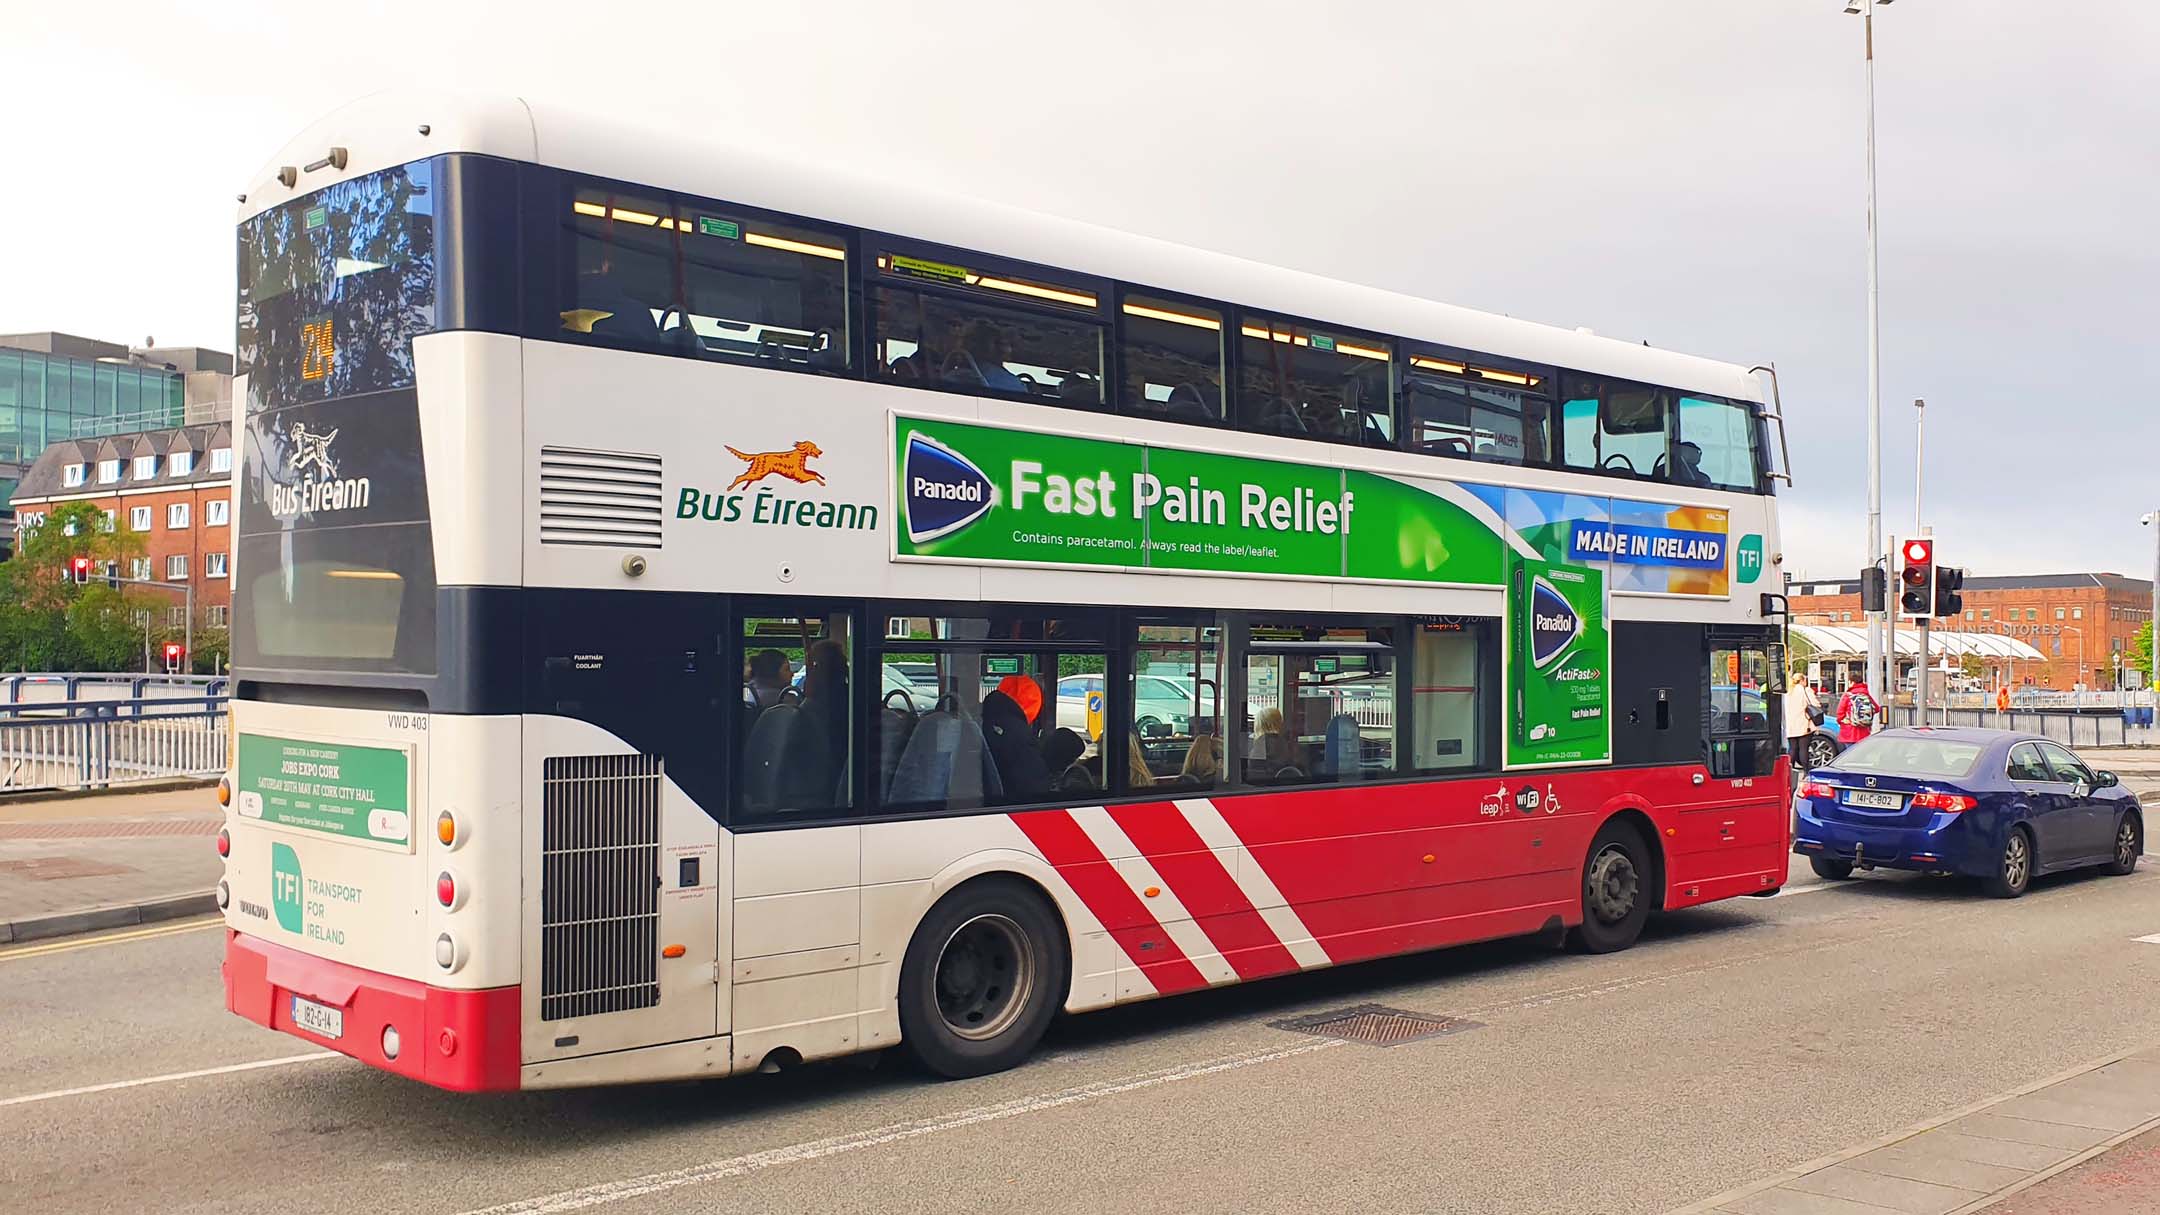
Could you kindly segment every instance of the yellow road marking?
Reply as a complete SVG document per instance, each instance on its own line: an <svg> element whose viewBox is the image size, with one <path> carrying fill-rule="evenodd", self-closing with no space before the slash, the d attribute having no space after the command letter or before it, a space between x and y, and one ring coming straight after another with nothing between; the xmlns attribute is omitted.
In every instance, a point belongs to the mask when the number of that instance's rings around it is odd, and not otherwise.
<svg viewBox="0 0 2160 1215"><path fill-rule="evenodd" d="M84 938L30 944L0 951L0 962L68 952L136 940L173 935L223 926L223 918L218 916L204 916Z"/></svg>

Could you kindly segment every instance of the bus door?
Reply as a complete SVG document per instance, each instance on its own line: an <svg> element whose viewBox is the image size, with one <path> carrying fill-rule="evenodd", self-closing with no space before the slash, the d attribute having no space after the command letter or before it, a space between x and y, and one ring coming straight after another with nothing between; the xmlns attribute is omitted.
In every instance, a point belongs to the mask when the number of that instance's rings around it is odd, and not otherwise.
<svg viewBox="0 0 2160 1215"><path fill-rule="evenodd" d="M709 1037L728 1028L717 976L725 972L729 854L720 825L725 699L736 687L720 663L721 614L701 595L556 591L527 620L535 644L532 712L524 719L527 823L525 1054L528 1063Z"/></svg>

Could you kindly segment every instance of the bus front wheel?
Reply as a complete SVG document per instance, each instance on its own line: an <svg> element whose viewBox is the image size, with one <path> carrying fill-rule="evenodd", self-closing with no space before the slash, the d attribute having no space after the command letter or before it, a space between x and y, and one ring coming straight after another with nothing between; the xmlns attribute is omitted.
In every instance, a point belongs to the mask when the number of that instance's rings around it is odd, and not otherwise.
<svg viewBox="0 0 2160 1215"><path fill-rule="evenodd" d="M1625 949L1636 941L1647 919L1654 895L1651 886L1653 872L1647 845L1638 829L1627 821L1617 819L1606 823L1592 842L1584 868L1582 888L1583 920L1571 933L1571 944L1582 953L1606 953Z"/></svg>
<svg viewBox="0 0 2160 1215"><path fill-rule="evenodd" d="M899 1008L903 1047L929 1071L949 1079L977 1076L1016 1067L1034 1049L1060 1005L1071 966L1061 921L1041 893L1018 879L996 877L973 880L945 897L924 918L907 948L900 979Z"/></svg>

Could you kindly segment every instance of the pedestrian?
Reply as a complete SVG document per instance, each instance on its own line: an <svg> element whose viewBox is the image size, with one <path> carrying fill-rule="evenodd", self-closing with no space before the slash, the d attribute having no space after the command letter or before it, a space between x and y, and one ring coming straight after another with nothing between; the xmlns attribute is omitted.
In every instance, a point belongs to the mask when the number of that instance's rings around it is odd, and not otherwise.
<svg viewBox="0 0 2160 1215"><path fill-rule="evenodd" d="M1805 743L1822 717L1822 703L1806 677L1804 668L1796 666L1792 669L1784 700L1783 713L1790 754L1793 758L1795 770L1799 769L1805 758Z"/></svg>
<svg viewBox="0 0 2160 1215"><path fill-rule="evenodd" d="M1868 737L1875 727L1881 712L1880 703L1872 695L1864 679L1853 683L1840 698L1836 710L1841 745L1849 746Z"/></svg>

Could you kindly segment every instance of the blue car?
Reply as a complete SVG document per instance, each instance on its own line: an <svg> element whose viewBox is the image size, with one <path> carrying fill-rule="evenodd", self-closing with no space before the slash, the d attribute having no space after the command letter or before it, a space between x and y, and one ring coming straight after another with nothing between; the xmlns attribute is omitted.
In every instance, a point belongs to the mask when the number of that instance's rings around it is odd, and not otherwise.
<svg viewBox="0 0 2160 1215"><path fill-rule="evenodd" d="M2143 849L2141 804L2113 773L2093 770L2067 748L2038 736L2002 730L1921 727L1882 730L1810 772L1797 788L1795 848L1824 879L1844 880L1857 869L1880 868L1967 875L1983 879L1992 895L2012 899L2022 894L2034 875L2098 865L2117 875L2131 874Z"/></svg>

